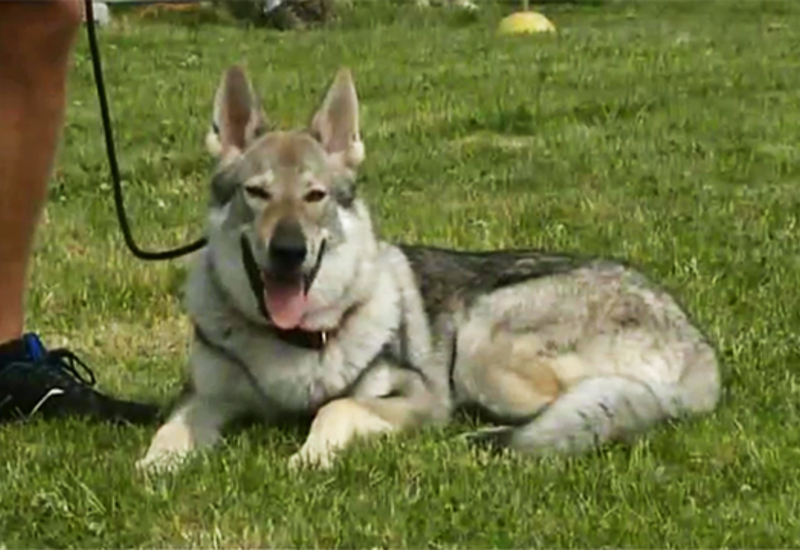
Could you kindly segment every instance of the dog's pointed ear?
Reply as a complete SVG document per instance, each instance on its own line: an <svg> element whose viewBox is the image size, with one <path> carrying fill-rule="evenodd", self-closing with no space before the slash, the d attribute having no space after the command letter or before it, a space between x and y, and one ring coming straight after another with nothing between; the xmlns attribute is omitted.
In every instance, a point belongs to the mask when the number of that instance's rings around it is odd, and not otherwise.
<svg viewBox="0 0 800 550"><path fill-rule="evenodd" d="M340 157L345 167L350 168L356 168L364 159L365 155L364 146L360 136L359 119L359 105L355 85L350 71L346 68L342 68L338 72L321 105L313 117L310 126L311 133L315 136L330 155Z"/></svg>
<svg viewBox="0 0 800 550"><path fill-rule="evenodd" d="M206 138L206 144L211 154L223 160L240 154L258 137L266 130L266 121L258 103L258 99L242 66L235 65L226 70L223 75L215 96L213 110L212 127Z"/></svg>

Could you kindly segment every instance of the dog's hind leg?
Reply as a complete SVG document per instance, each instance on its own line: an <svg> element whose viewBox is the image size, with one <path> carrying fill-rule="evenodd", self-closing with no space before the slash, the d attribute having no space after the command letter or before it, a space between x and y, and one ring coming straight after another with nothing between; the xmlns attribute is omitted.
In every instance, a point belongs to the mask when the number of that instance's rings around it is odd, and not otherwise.
<svg viewBox="0 0 800 550"><path fill-rule="evenodd" d="M233 417L238 408L232 406L226 406L218 400L194 394L175 410L166 423L156 433L144 458L135 463L138 469L152 471L173 469L179 466L191 452L213 446L219 440L221 427Z"/></svg>
<svg viewBox="0 0 800 550"><path fill-rule="evenodd" d="M677 416L679 409L679 386L650 386L630 378L612 375L587 378L579 382L558 398L534 420L520 427L501 427L482 430L467 435L468 440L478 445L497 449L506 447L534 454L552 452L564 454L583 452L612 440L626 439L637 434L659 421Z"/></svg>

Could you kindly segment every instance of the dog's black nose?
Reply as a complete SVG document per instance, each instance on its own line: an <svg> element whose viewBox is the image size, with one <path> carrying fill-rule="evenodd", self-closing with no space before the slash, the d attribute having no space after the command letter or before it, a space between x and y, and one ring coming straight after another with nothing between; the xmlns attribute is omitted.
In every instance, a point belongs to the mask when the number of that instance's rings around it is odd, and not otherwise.
<svg viewBox="0 0 800 550"><path fill-rule="evenodd" d="M300 225L296 220L281 220L276 226L269 244L268 252L270 261L276 271L296 271L303 263L307 254L306 242L304 234Z"/></svg>

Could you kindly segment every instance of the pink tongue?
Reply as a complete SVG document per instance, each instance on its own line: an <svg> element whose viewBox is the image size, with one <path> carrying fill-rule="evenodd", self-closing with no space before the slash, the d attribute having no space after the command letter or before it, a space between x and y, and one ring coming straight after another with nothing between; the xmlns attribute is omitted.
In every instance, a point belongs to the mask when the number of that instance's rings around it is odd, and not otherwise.
<svg viewBox="0 0 800 550"><path fill-rule="evenodd" d="M265 282L264 293L265 304L271 319L277 327L286 330L297 327L301 322L306 306L306 297L303 291L303 286L301 280L296 283L285 283Z"/></svg>

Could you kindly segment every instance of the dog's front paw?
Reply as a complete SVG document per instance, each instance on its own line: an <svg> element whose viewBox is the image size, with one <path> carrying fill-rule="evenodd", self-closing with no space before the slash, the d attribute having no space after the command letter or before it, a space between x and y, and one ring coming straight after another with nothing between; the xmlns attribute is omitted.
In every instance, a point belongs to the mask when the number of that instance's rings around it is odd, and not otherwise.
<svg viewBox="0 0 800 550"><path fill-rule="evenodd" d="M174 471L183 464L188 456L196 447L191 433L186 424L178 420L173 420L162 426L156 433L144 457L136 462L136 470L152 473Z"/></svg>
<svg viewBox="0 0 800 550"><path fill-rule="evenodd" d="M178 470L180 466L184 463L188 455L186 452L149 452L141 459L135 462L135 467L137 471L147 474L155 474L172 473Z"/></svg>
<svg viewBox="0 0 800 550"><path fill-rule="evenodd" d="M298 470L304 468L317 468L323 470L329 469L333 466L334 460L334 451L328 447L312 443L307 441L300 450L291 456L288 463L291 470Z"/></svg>

